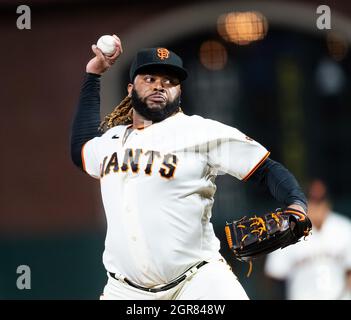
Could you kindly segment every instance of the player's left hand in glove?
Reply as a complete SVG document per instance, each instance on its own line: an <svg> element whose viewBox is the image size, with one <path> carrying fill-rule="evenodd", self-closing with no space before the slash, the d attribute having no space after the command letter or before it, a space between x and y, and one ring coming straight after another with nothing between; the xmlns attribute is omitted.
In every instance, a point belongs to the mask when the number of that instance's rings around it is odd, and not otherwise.
<svg viewBox="0 0 351 320"><path fill-rule="evenodd" d="M226 224L225 231L229 247L233 252L236 258L241 261L250 262L250 274L251 270L251 260L257 257L298 242L301 238L309 235L312 228L312 224L309 218L302 212L296 209L288 208L284 210L278 209L275 212L266 214L260 217L255 216L250 218L244 217L237 221L234 221Z"/></svg>

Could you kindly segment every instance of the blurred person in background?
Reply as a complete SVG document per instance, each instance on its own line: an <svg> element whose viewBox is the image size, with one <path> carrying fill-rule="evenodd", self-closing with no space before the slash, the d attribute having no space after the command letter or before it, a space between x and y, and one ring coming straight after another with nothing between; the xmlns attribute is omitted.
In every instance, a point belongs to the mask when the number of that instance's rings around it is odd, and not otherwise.
<svg viewBox="0 0 351 320"><path fill-rule="evenodd" d="M291 300L337 300L342 299L347 300L351 299L351 221L346 217L333 211L325 183L318 179L314 179L310 185L308 193L308 213L313 225L312 235L303 241L268 255L265 264L265 273L271 278L285 282L285 289L286 299Z"/></svg>

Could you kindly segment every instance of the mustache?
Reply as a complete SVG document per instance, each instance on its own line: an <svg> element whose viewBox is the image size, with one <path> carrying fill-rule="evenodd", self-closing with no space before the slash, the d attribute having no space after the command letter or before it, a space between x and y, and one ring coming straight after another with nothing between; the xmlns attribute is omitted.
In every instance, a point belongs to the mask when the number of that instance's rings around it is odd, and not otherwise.
<svg viewBox="0 0 351 320"><path fill-rule="evenodd" d="M162 97L166 102L167 98L166 94L163 93L159 91L155 92L154 92L147 96L146 98L152 97L154 96L158 96Z"/></svg>

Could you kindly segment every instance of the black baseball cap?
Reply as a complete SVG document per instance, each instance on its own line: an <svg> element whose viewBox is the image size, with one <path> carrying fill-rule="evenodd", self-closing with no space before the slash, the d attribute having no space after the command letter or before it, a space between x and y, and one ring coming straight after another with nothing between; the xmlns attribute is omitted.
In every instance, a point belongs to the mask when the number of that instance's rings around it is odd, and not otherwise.
<svg viewBox="0 0 351 320"><path fill-rule="evenodd" d="M188 74L185 68L184 70L182 59L178 55L171 51L165 48L159 47L157 48L148 48L142 49L138 51L132 63L129 74L130 76L130 81L133 82L136 75L145 72L151 72L160 71L164 72L169 73L175 76L181 81L185 80Z"/></svg>

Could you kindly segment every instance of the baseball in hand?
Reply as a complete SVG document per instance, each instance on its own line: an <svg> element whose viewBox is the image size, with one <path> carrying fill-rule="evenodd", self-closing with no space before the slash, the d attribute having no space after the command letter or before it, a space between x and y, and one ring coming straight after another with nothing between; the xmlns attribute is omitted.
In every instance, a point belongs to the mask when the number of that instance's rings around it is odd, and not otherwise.
<svg viewBox="0 0 351 320"><path fill-rule="evenodd" d="M107 35L102 35L98 40L96 45L106 56L110 56L114 54L117 48L117 44L116 40L113 36Z"/></svg>

